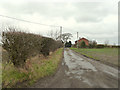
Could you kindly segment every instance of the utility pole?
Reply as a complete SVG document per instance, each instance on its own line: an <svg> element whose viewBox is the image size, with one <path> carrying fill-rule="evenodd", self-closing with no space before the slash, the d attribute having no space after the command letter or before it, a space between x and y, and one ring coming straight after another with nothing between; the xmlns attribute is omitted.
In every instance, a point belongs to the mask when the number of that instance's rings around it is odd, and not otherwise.
<svg viewBox="0 0 120 90"><path fill-rule="evenodd" d="M77 49L78 47L78 31L77 33Z"/></svg>
<svg viewBox="0 0 120 90"><path fill-rule="evenodd" d="M62 40L62 26L60 26L60 40Z"/></svg>
<svg viewBox="0 0 120 90"><path fill-rule="evenodd" d="M60 26L60 39L62 42L62 26ZM65 41L64 43L64 49L65 47Z"/></svg>

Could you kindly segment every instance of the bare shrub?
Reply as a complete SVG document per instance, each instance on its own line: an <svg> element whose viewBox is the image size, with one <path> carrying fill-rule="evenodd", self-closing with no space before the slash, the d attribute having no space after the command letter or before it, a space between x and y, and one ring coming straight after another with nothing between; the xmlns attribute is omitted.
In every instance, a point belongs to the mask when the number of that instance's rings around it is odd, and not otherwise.
<svg viewBox="0 0 120 90"><path fill-rule="evenodd" d="M2 45L4 49L6 49L9 54L9 58L16 67L21 66L23 66L24 65L27 58L31 55L33 54L31 53L37 52L35 51L39 52L41 48L40 45L41 47L41 41L42 43L41 39L42 40L40 35L36 35L29 33L27 33L19 31L15 31L15 29L13 28L8 28L9 31L5 32L3 32L2 37L3 37L2 40L3 45Z"/></svg>
<svg viewBox="0 0 120 90"><path fill-rule="evenodd" d="M46 37L43 37L42 47L41 52L44 56L48 56L49 54L49 53L54 51L58 48L62 47L63 45L61 41L55 41L54 39Z"/></svg>
<svg viewBox="0 0 120 90"><path fill-rule="evenodd" d="M15 28L8 27L6 32L5 30L2 34L2 46L6 51L7 49L7 51L9 55L9 61L13 63L15 65L13 66L19 67L23 67L25 64L26 60L32 56L34 56L38 54L42 54L41 53L45 56L48 56L50 52L52 52L56 50L58 48L62 47L62 43L61 41L57 41L51 38L45 37L38 35L30 33L23 32L21 31L17 31L17 29Z"/></svg>

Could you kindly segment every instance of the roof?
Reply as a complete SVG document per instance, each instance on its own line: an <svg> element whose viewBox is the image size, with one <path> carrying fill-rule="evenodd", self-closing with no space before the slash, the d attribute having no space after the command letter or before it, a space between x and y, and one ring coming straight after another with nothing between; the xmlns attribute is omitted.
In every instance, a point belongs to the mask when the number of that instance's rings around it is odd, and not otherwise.
<svg viewBox="0 0 120 90"><path fill-rule="evenodd" d="M89 41L89 40L85 38L81 38L78 40L84 40L82 39Z"/></svg>

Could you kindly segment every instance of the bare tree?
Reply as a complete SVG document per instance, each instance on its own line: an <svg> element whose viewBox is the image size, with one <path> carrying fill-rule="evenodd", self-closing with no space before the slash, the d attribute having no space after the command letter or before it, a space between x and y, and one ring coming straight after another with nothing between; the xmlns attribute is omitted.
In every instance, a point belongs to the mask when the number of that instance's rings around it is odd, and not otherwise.
<svg viewBox="0 0 120 90"><path fill-rule="evenodd" d="M57 30L53 32L53 30L50 31L46 34L55 40L58 40L59 38L58 39L59 35L60 32Z"/></svg>
<svg viewBox="0 0 120 90"><path fill-rule="evenodd" d="M71 33L65 33L60 36L58 37L61 37L64 43L68 42L66 41L70 39L71 39L72 35Z"/></svg>
<svg viewBox="0 0 120 90"><path fill-rule="evenodd" d="M53 30L49 30L51 31L47 32L47 35L52 38L53 38Z"/></svg>
<svg viewBox="0 0 120 90"><path fill-rule="evenodd" d="M60 32L57 30L56 30L54 34L54 39L56 40L60 39L58 37Z"/></svg>
<svg viewBox="0 0 120 90"><path fill-rule="evenodd" d="M97 43L94 39L93 41L89 41L89 48L95 48L97 45Z"/></svg>
<svg viewBox="0 0 120 90"><path fill-rule="evenodd" d="M104 42L104 43L106 47L109 43L109 40L107 40Z"/></svg>

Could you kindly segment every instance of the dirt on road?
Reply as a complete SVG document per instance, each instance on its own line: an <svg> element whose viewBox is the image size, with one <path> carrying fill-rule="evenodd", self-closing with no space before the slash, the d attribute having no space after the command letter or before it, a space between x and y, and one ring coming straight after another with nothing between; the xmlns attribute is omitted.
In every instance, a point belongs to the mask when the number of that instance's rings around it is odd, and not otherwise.
<svg viewBox="0 0 120 90"><path fill-rule="evenodd" d="M54 76L52 76L41 79L30 88L118 88L118 69L104 64L99 62L100 61L95 61L91 59L85 57L67 48L64 51L64 57L62 62L58 70Z"/></svg>

